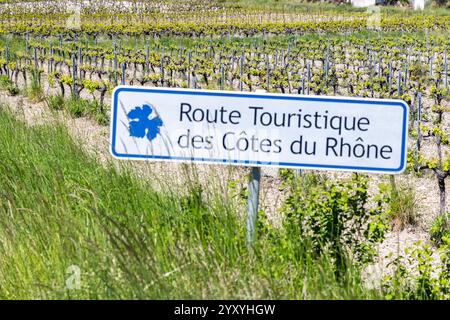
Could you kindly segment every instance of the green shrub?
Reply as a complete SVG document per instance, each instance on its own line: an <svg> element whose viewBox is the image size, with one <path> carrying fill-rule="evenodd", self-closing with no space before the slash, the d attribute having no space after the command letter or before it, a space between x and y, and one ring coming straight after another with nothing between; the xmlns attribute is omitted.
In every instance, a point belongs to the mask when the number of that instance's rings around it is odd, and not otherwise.
<svg viewBox="0 0 450 320"><path fill-rule="evenodd" d="M86 106L84 100L80 99L72 98L66 102L65 107L68 112L73 116L78 118L84 116L86 113Z"/></svg>
<svg viewBox="0 0 450 320"><path fill-rule="evenodd" d="M432 250L429 245L420 246L417 242L415 247L405 250L406 257L399 255L388 264L388 266L394 266L394 273L385 276L382 281L382 289L385 293L386 299L400 299L417 300L430 299L434 300L439 299L448 300L450 297L450 253L449 246L444 246L441 252L440 265L436 266L433 262ZM408 269L407 265L411 266Z"/></svg>
<svg viewBox="0 0 450 320"><path fill-rule="evenodd" d="M12 83L10 79L7 75L0 75L0 88L5 89Z"/></svg>
<svg viewBox="0 0 450 320"><path fill-rule="evenodd" d="M64 109L64 103L65 105L64 97L61 95L53 95L55 96L50 96L46 97L45 101L47 106L51 109L54 110L60 110Z"/></svg>
<svg viewBox="0 0 450 320"><path fill-rule="evenodd" d="M18 87L12 82L8 76L9 75L0 75L0 88L2 89L6 89L11 96L13 96L17 95L20 91Z"/></svg>
<svg viewBox="0 0 450 320"><path fill-rule="evenodd" d="M407 185L399 185L394 189L381 183L380 188L385 191L388 197L389 208L388 212L388 216L391 222L396 230L403 230L407 225L413 226L417 225L418 219L418 203L415 192L413 188Z"/></svg>
<svg viewBox="0 0 450 320"><path fill-rule="evenodd" d="M15 95L19 94L20 91L18 87L12 83L8 85L6 89L7 89L8 93L12 96L16 96Z"/></svg>
<svg viewBox="0 0 450 320"><path fill-rule="evenodd" d="M369 209L369 200L367 179L358 175L354 174L351 179L334 182L323 176L309 173L302 175L299 182L293 184L292 192L281 209L284 216L284 226L291 237L296 237L310 244L314 254L317 257L328 252L333 259L338 271L344 271L349 257L358 264L363 265L373 260L375 253L374 244L382 240L387 226L384 214L384 198L380 197L376 199L376 204Z"/></svg>
<svg viewBox="0 0 450 320"><path fill-rule="evenodd" d="M95 117L96 122L101 125L105 125L105 126L109 124L109 119L107 115L103 112L96 112Z"/></svg>
<svg viewBox="0 0 450 320"><path fill-rule="evenodd" d="M68 100L65 106L67 111L74 117L80 117L87 116L93 118L98 123L102 125L106 125L110 122L105 112L101 112L99 104L96 100L87 100L79 98L79 100L73 97Z"/></svg>
<svg viewBox="0 0 450 320"><path fill-rule="evenodd" d="M443 240L446 238L450 238L450 228L449 224L450 218L450 213L447 213L447 217L443 216L445 215L440 215L435 218L430 229L430 237L433 242L438 245L442 245L444 242Z"/></svg>
<svg viewBox="0 0 450 320"><path fill-rule="evenodd" d="M32 70L31 73L31 83L27 91L27 94L30 99L36 101L40 101L44 99L44 95L42 87L40 78L41 76L41 71L39 70Z"/></svg>

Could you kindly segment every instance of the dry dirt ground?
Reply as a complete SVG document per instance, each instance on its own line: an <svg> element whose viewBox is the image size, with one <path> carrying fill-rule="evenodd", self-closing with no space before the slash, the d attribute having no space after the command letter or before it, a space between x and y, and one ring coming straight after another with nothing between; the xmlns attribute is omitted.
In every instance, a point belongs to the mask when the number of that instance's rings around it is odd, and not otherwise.
<svg viewBox="0 0 450 320"><path fill-rule="evenodd" d="M138 175L147 176L154 182L155 187L177 193L181 193L186 190L186 185L199 180L204 188L214 188L215 192L222 193L232 185L236 190L235 200L241 207L241 214L245 216L245 204L237 195L241 189L246 186L249 169L241 167L229 167L210 165L186 165L172 163L134 161L127 163ZM439 198L437 183L432 175L426 175L420 178L407 174L396 176L396 183L410 186L415 190L419 220L416 226L412 226L400 231L390 231L387 235L385 241L378 246L379 258L377 262L366 270L368 278L375 281L388 272L387 265L390 259L386 258L390 253L394 256L403 255L405 248L411 247L418 241L430 244L428 231L434 218L438 212ZM0 91L0 102L8 105L16 114L30 125L60 121L68 128L70 133L86 151L103 163L112 161L109 151L109 127L98 125L95 121L85 118L72 118L63 112L50 111L43 102L35 103L22 96L9 96L6 92ZM282 182L278 174L278 170L262 168L262 175L260 204L270 220L276 225L280 222L280 215L278 211L287 195L287 191L283 189ZM370 179L370 192L377 192L379 182L388 182L388 177L384 175L372 175ZM331 179L340 179L348 177L348 173L327 173ZM433 249L436 262L438 258L437 249ZM113 161L116 165L118 160Z"/></svg>

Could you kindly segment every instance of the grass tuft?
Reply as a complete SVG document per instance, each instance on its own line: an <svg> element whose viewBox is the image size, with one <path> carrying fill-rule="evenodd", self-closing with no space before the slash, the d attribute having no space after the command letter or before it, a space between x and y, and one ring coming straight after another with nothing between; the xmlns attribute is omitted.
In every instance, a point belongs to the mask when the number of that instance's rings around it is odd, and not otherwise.
<svg viewBox="0 0 450 320"><path fill-rule="evenodd" d="M416 198L415 190L411 187L403 184L398 186L395 190L390 191L391 195L389 205L389 217L395 230L402 230L409 226L416 226L418 222L418 208L419 204Z"/></svg>

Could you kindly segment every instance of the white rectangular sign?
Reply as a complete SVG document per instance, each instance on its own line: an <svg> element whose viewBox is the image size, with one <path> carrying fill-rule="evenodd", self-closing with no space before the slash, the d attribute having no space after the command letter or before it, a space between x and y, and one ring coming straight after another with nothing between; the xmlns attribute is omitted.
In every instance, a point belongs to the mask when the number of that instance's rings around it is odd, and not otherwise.
<svg viewBox="0 0 450 320"><path fill-rule="evenodd" d="M389 173L401 173L406 167L407 135L409 107L403 100L351 98L262 93L250 93L170 88L156 88L120 86L113 91L111 134L111 152L114 157L122 159L147 159L165 161L177 161L256 166L266 166Z"/></svg>

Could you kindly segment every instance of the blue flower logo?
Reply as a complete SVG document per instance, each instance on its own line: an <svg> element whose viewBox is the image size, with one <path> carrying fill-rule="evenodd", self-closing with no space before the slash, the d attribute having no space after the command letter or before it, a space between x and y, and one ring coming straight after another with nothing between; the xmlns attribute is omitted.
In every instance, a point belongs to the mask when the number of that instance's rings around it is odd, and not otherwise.
<svg viewBox="0 0 450 320"><path fill-rule="evenodd" d="M130 136L138 138L142 138L146 137L150 141L156 138L156 137L160 132L160 127L164 124L160 117L154 111L151 105L145 104L141 107L136 107L130 111L127 115L130 120L129 125ZM157 115L152 116L155 113Z"/></svg>

